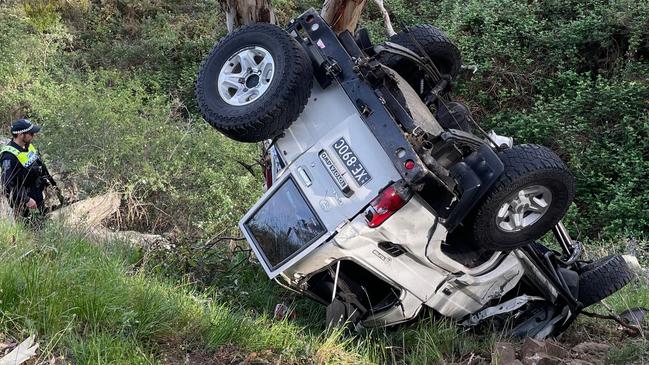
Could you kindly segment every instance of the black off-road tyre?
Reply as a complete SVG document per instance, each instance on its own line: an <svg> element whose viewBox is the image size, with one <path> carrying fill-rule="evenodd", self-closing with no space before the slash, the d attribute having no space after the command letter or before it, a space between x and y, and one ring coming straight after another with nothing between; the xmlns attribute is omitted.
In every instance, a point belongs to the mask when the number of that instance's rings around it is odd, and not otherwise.
<svg viewBox="0 0 649 365"><path fill-rule="evenodd" d="M562 160L553 152L545 147L532 144L522 144L505 150L499 154L505 168L503 173L479 205L473 219L473 237L476 243L482 247L497 250L507 251L524 246L538 239L555 226L567 211L574 198L575 188L574 178ZM551 200L545 212L535 221L517 231L512 231L505 230L498 225L498 213L505 203L510 201L522 190L534 186L542 186L551 193Z"/></svg>
<svg viewBox="0 0 649 365"><path fill-rule="evenodd" d="M586 307L598 302L619 290L627 284L633 279L633 273L622 256L618 255L611 255L585 266L583 271L579 276L579 296L578 300Z"/></svg>
<svg viewBox="0 0 649 365"><path fill-rule="evenodd" d="M392 36L389 41L405 47L414 52L422 56L420 49L412 40L413 37L428 55L442 75L449 75L454 79L462 65L460 52L453 42L439 29L428 24L422 24L411 27L409 34L405 32L400 32ZM406 79L417 92L421 94L420 86L421 73L413 62L400 56L388 53L384 53L379 59L382 63L396 71Z"/></svg>
<svg viewBox="0 0 649 365"><path fill-rule="evenodd" d="M215 128L230 138L243 142L256 142L273 138L278 135L295 121L304 108L309 98L313 81L313 73L311 63L306 53L299 43L281 28L275 25L263 23L259 23L239 28L218 42L200 66L195 93L202 116ZM220 94L218 88L218 78L223 67L237 53L249 47L261 47L270 53L274 62L274 74L267 89L255 100L245 105L231 105Z"/></svg>

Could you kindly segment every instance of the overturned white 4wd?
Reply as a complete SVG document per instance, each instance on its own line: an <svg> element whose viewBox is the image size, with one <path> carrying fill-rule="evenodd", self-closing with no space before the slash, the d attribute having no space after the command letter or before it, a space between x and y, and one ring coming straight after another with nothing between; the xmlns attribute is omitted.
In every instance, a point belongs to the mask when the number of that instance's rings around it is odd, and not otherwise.
<svg viewBox="0 0 649 365"><path fill-rule="evenodd" d="M621 256L612 256L593 263L580 262L581 246L570 238L560 222L574 198L574 178L559 157L547 148L531 144L514 145L511 138L481 131L464 105L450 100L449 87L461 68L460 53L439 29L423 24L403 31L384 44L372 46L366 32L335 34L313 9L292 21L286 30L270 24L257 24L241 28L219 41L201 67L195 92L204 118L225 135L243 142L264 141L267 191L240 221L240 227L267 274L282 285L326 305L330 324L344 320L364 327L392 325L413 319L427 306L442 315L458 319L465 325L476 325L487 318L515 314L508 323L511 334L544 337L562 332L584 308L617 291L631 279L631 273ZM552 230L563 252L552 251L535 241Z"/></svg>

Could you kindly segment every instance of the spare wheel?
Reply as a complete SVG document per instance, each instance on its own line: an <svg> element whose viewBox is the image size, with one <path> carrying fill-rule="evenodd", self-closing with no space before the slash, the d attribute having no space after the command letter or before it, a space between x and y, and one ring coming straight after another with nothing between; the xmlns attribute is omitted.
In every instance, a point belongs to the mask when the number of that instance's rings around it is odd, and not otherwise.
<svg viewBox="0 0 649 365"><path fill-rule="evenodd" d="M222 39L205 59L200 67L196 85L196 96L202 116L214 127L230 138L243 142L256 142L276 137L297 118L308 101L313 81L313 73L310 60L301 45L292 37L277 25L258 23L242 27Z"/></svg>
<svg viewBox="0 0 649 365"><path fill-rule="evenodd" d="M456 45L439 29L428 24L422 24L411 27L409 32L400 32L392 36L389 41L405 47L423 57L422 49L431 60L442 75L448 75L452 78L456 77L462 65L460 52ZM427 95L432 86L424 82L423 75L417 66L410 60L395 54L387 53L379 56L379 61L385 65L393 69L403 76L420 95Z"/></svg>

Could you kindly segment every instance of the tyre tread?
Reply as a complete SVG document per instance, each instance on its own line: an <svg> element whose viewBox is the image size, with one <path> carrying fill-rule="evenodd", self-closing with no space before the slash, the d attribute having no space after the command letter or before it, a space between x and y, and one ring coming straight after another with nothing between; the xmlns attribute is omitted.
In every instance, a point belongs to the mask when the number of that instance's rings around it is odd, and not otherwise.
<svg viewBox="0 0 649 365"><path fill-rule="evenodd" d="M591 268L580 275L579 286L579 301L586 307L598 302L616 292L630 282L633 278L633 273L622 256L618 255L609 256L590 265Z"/></svg>

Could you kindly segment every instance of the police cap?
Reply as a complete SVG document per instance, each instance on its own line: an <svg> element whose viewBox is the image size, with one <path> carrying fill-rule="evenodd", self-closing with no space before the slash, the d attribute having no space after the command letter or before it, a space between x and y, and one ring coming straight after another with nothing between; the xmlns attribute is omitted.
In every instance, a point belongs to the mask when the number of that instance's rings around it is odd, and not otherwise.
<svg viewBox="0 0 649 365"><path fill-rule="evenodd" d="M42 127L36 124L32 124L29 120L25 119L19 119L12 123L11 128L11 133L15 135L26 133L38 133Z"/></svg>

